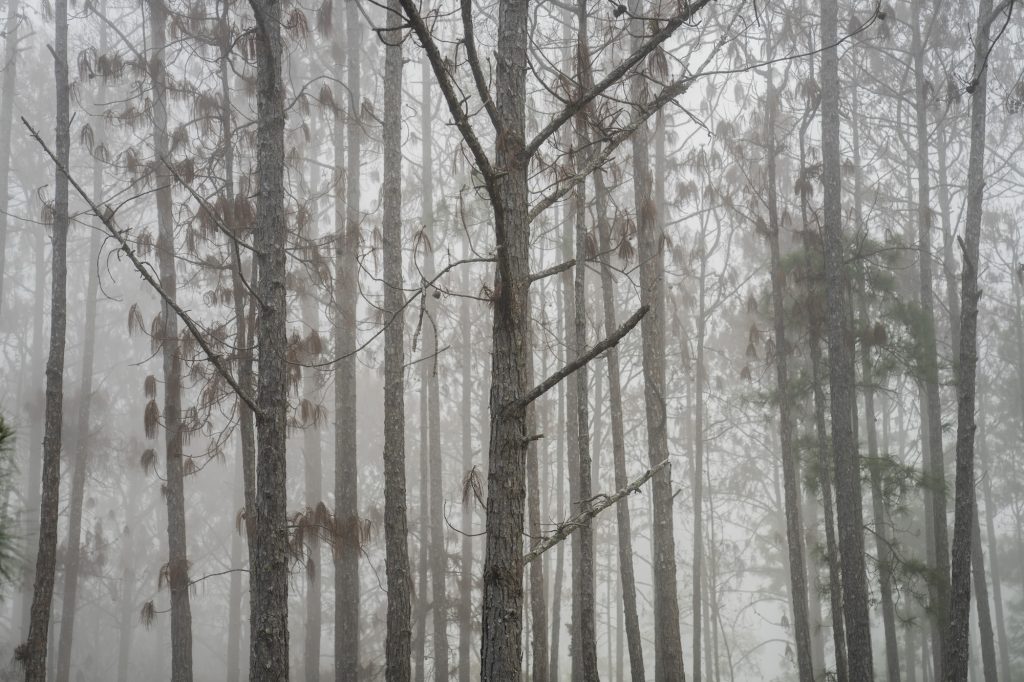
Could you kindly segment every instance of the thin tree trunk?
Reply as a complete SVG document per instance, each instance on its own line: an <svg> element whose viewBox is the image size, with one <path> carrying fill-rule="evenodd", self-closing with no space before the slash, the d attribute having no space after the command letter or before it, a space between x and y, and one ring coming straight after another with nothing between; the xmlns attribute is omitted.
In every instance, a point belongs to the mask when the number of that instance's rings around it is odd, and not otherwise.
<svg viewBox="0 0 1024 682"><path fill-rule="evenodd" d="M384 507L387 597L387 630L385 648L385 678L390 682L405 682L411 678L410 649L411 586L407 539L405 460L404 361L404 330L402 269L401 162L401 114L402 48L399 40L401 19L398 0L389 0L385 54L383 139L384 167L382 226L384 274L384 309L389 321L385 329L384 404Z"/></svg>
<svg viewBox="0 0 1024 682"><path fill-rule="evenodd" d="M924 74L925 47L921 34L921 16L922 0L913 2L912 42L915 82L915 102L917 150L917 197L920 281L920 298L923 328L920 334L924 391L928 425L927 437L925 483L926 511L930 518L934 554L933 579L929 582L930 608L933 624L933 654L936 670L942 670L942 637L948 622L947 604L949 589L948 536L946 522L946 489L942 447L941 418L933 296L932 259L932 220L928 154L927 91L929 87Z"/></svg>
<svg viewBox="0 0 1024 682"><path fill-rule="evenodd" d="M979 401L979 428L977 440L977 450L982 470L980 476L982 482L985 510L985 518L993 596L999 645L1000 677L1005 680L1010 680L1009 647L1005 625L1001 575L994 521L994 503L992 497L991 475L987 459L988 452L986 443L984 389L980 393L982 397Z"/></svg>
<svg viewBox="0 0 1024 682"><path fill-rule="evenodd" d="M994 18L991 0L980 0L979 5L972 81L968 89L971 94L971 142L969 155L965 236L962 242L963 254L959 364L957 380L957 417L955 511L952 556L952 575L948 617L949 623L944 644L943 675L947 681L962 680L966 674L969 652L969 622L971 591L971 567L972 543L980 551L980 535L976 515L974 464L978 301L981 293L978 287L979 251L983 205L985 140L987 97L987 61L990 49L990 25ZM991 632L982 635L991 639Z"/></svg>
<svg viewBox="0 0 1024 682"><path fill-rule="evenodd" d="M2 98L0 105L0 317L5 299L3 285L6 259L5 253L8 229L9 186L13 105L16 93L17 73L17 58L19 43L19 16L20 0L9 0L6 13L4 59L3 63Z"/></svg>
<svg viewBox="0 0 1024 682"><path fill-rule="evenodd" d="M548 638L547 597L543 561L535 561L530 563L529 574L530 612L532 631L532 666L530 670L530 677L537 682L548 680L549 653ZM537 548L543 537L540 518L541 494L539 471L539 440L533 439L528 449L527 470L528 519L531 551ZM529 434L543 434L544 430L538 427L537 408L535 403L529 406L527 418ZM528 383L534 383L533 333L527 336L530 346L528 352Z"/></svg>
<svg viewBox="0 0 1024 682"><path fill-rule="evenodd" d="M56 173L53 211L51 289L51 316L49 349L46 367L42 476L38 543L28 637L23 650L26 682L46 682L47 648L55 572L60 491L60 461L62 426L63 381L66 328L67 237L69 224L68 179L59 169ZM68 73L68 13L67 0L56 0L54 10L56 26L54 48L54 67L56 87L56 154L58 164L68 169L70 150L70 111Z"/></svg>
<svg viewBox="0 0 1024 682"><path fill-rule="evenodd" d="M85 291L85 315L79 401L76 430L76 455L73 467L67 543L56 677L57 682L67 682L70 675L71 654L78 603L77 597L81 552L81 529L86 477L91 449L90 436L90 420L96 329L97 290L100 273L92 267L99 255L102 244L102 226L95 224L90 236L87 260ZM102 169L98 160L93 160L93 195L99 201L103 200ZM101 53L105 52L105 29L101 34ZM105 102L105 88L102 88L98 101Z"/></svg>
<svg viewBox="0 0 1024 682"><path fill-rule="evenodd" d="M839 543L843 564L843 612L845 617L849 674L852 682L860 682L873 679L872 656L864 548L859 458L853 431L853 416L855 409L855 390L852 340L848 326L849 308L846 296L848 278L845 264L842 229L839 139L840 135L838 54L837 49L837 0L825 0L822 4L821 44L828 47L822 53L822 146L824 201L823 211L830 376L833 455L836 463L836 503L839 525Z"/></svg>
<svg viewBox="0 0 1024 682"><path fill-rule="evenodd" d="M803 682L813 682L813 669L810 640L806 570L803 542L803 523L801 510L799 460L794 441L795 421L791 411L791 388L788 371L789 348L786 337L786 318L779 237L781 227L778 212L776 169L775 117L777 104L773 76L769 67L767 78L767 190L769 221L769 240L771 255L771 275L774 324L776 377L778 390L779 426L782 461L791 597L799 679ZM704 298L703 272L705 259L702 259L702 268L697 370L699 380L703 372ZM697 419L703 419L703 396L699 389L697 396ZM698 459L702 451L702 422L697 424Z"/></svg>
<svg viewBox="0 0 1024 682"><path fill-rule="evenodd" d="M281 4L271 0L250 0L256 22L257 92L257 161L259 177L254 247L257 264L256 289L259 309L257 332L258 374L257 397L257 491L250 554L251 631L250 680L289 680L288 582L289 556L286 499L286 430L288 399L286 269L287 225L284 210L284 138L285 114L282 74Z"/></svg>
<svg viewBox="0 0 1024 682"><path fill-rule="evenodd" d="M648 125L644 124L637 128L632 137L633 186L640 262L641 303L650 307L641 323L643 375L649 461L652 467L668 459L665 365L665 343L664 235L657 219L650 165ZM676 573L671 467L666 467L652 479L653 512L652 527L655 639L655 682L677 682L685 679L679 620ZM639 0L631 0L631 17L632 46L635 50L641 44L645 22ZM639 102L644 76L639 72L631 81L633 99Z"/></svg>
<svg viewBox="0 0 1024 682"><path fill-rule="evenodd" d="M471 645L473 630L473 543L470 531L473 516L472 510L477 500L470 498L463 500L461 522L463 532L461 554L461 574L459 584L460 598L458 603L459 641L459 682L471 682ZM462 298L459 311L461 339L461 404L460 409L461 423L462 469L466 477L473 467L471 414L473 410L472 388L473 326L468 298ZM463 243L463 256L468 257L468 242ZM465 283L468 291L468 274Z"/></svg>
<svg viewBox="0 0 1024 682"><path fill-rule="evenodd" d="M628 498L616 504L619 571L620 575L625 633L628 644L631 678L632 682L641 682L645 679L642 643L637 611L635 579L633 561L632 532ZM610 228L606 211L606 191L602 173L599 169L594 175L602 293L605 331L610 335L618 325L614 293L613 274L609 259L611 251ZM615 489L620 490L627 485L621 380L618 350L614 347L607 352L610 409Z"/></svg>
<svg viewBox="0 0 1024 682"><path fill-rule="evenodd" d="M178 339L178 319L170 303L163 301L161 309L161 346L163 357L164 388L163 423L165 436L167 525L169 554L166 568L171 606L171 645L172 681L189 682L192 678L192 643L185 513L183 450L184 427L181 417L181 356ZM153 55L148 61L153 91L153 128L156 175L156 198L159 235L157 252L161 287L173 300L177 294L172 197L172 178L163 160L168 158L168 109L164 54L166 39L167 9L161 0L148 0Z"/></svg>
<svg viewBox="0 0 1024 682"><path fill-rule="evenodd" d="M339 170L335 190L336 271L335 354L341 358L335 368L335 520L340 530L334 553L335 571L335 677L338 682L356 682L359 675L360 647L360 601L359 562L361 535L358 501L358 472L356 346L357 319L360 225L360 154L362 134L360 114L361 104L361 68L362 32L357 3L353 0L333 4L336 19L342 18L341 5L345 6L347 61L346 155L345 172L341 176L341 115L335 118L335 165ZM340 38L335 38L336 60L340 55ZM345 180L344 213L342 209L342 176Z"/></svg>

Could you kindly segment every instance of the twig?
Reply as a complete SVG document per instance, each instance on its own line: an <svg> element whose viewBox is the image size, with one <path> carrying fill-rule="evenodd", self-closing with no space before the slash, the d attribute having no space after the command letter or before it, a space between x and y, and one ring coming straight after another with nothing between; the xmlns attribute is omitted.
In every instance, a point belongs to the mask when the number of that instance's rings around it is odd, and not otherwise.
<svg viewBox="0 0 1024 682"><path fill-rule="evenodd" d="M636 492L651 478L670 463L670 459L666 459L614 494L607 496L599 503L561 523L552 534L546 537L533 549L524 555L523 563L528 564L569 537L573 532L605 510L618 502L632 493Z"/></svg>

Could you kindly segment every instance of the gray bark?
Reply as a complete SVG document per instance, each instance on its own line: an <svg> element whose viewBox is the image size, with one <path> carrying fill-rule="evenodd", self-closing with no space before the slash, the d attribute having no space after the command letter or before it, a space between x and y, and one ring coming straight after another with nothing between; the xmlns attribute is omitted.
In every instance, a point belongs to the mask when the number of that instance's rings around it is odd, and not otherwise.
<svg viewBox="0 0 1024 682"><path fill-rule="evenodd" d="M384 333L385 353L384 372L384 521L387 589L387 624L385 648L385 679L391 682L404 682L410 679L411 581L407 541L405 454L404 369L404 331L402 267L401 164L401 96L402 74L401 20L398 0L389 0L385 54L383 143L384 157L383 208L382 212L384 309L389 321Z"/></svg>
<svg viewBox="0 0 1024 682"><path fill-rule="evenodd" d="M840 135L838 52L836 46L838 13L836 0L825 0L822 4L821 44L826 47L822 54L822 148L824 200L823 215L830 381L833 455L835 460L839 546L843 563L842 588L849 672L851 682L873 680L872 656L864 548L859 457L853 431L853 416L855 412L855 388L851 331L849 327L848 282L843 244L842 225L839 139Z"/></svg>
<svg viewBox="0 0 1024 682"><path fill-rule="evenodd" d="M47 649L55 570L60 492L60 464L63 415L63 380L66 331L66 315L67 237L69 224L68 177L58 169L56 173L52 229L50 339L46 367L43 450L38 542L28 636L23 651L26 682L46 682ZM70 152L70 112L68 70L68 0L55 0L54 11L56 26L54 46L54 68L56 87L56 158L59 165L67 169Z"/></svg>

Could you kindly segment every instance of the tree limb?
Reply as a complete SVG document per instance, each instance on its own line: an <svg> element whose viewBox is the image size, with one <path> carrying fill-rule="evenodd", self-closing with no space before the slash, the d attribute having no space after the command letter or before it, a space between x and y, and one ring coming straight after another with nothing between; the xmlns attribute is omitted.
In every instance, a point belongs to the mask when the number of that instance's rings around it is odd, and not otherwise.
<svg viewBox="0 0 1024 682"><path fill-rule="evenodd" d="M512 404L516 408L524 408L560 382L587 364L599 355L614 346L635 327L649 310L649 306L645 305L640 308L613 333L571 362L561 368Z"/></svg>
<svg viewBox="0 0 1024 682"><path fill-rule="evenodd" d="M611 495L599 495L595 497L604 498L584 511L577 514L559 525L552 534L544 538L539 545L524 555L522 563L527 564L538 558L544 553L568 538L573 532L605 510L639 489L658 472L669 465L670 460L666 459L620 490Z"/></svg>
<svg viewBox="0 0 1024 682"><path fill-rule="evenodd" d="M576 259L571 259L564 262L534 273L530 275L529 279L531 283L559 273L563 272L572 268L576 265Z"/></svg>
<svg viewBox="0 0 1024 682"><path fill-rule="evenodd" d="M247 394L236 381L222 361L220 355L214 351L204 338L202 333L195 321L163 289L157 280L135 253L120 230L113 223L112 217L95 204L82 187L71 175L46 144L38 133L25 118L21 116L21 120L29 132L55 164L59 172L64 175L105 227L108 233L118 242L120 250L127 256L136 270L150 286L174 311L191 333L210 362L239 398L257 415L263 414L252 397Z"/></svg>

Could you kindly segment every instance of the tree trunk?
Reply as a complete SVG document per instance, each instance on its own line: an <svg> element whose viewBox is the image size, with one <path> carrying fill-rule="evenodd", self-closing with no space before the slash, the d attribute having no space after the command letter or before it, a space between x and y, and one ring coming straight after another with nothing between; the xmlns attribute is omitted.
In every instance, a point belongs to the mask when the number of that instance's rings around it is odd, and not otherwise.
<svg viewBox="0 0 1024 682"><path fill-rule="evenodd" d="M2 102L0 102L0 316L2 316L2 307L5 300L3 283L5 270L5 253L8 228L9 186L13 105L16 93L17 73L17 58L19 43L19 12L20 0L8 0L5 28L5 42L2 86Z"/></svg>
<svg viewBox="0 0 1024 682"><path fill-rule="evenodd" d="M470 531L473 516L472 511L477 502L474 498L463 499L461 521L463 531L461 553L461 572L459 584L460 598L458 604L459 642L459 682L471 682L471 645L473 629L473 543ZM461 428L462 465L463 475L468 477L473 467L472 434L471 416L473 409L472 387L473 325L468 298L462 298L460 305L459 316L462 347L461 352L461 404L460 408ZM463 257L469 257L468 241L463 244ZM467 274L464 283L468 291L469 278Z"/></svg>
<svg viewBox="0 0 1024 682"><path fill-rule="evenodd" d="M51 314L49 352L46 367L44 431L38 549L36 560L28 639L23 648L26 682L46 682L47 648L56 559L60 490L60 462L62 427L63 382L66 324L67 237L69 224L68 177L58 170L56 174L52 224ZM54 10L56 26L54 48L56 92L56 161L65 169L69 167L70 143L70 111L68 73L68 13L67 0L56 0Z"/></svg>
<svg viewBox="0 0 1024 682"><path fill-rule="evenodd" d="M495 167L504 171L493 180L497 267L493 308L493 344L490 401L490 432L483 609L482 662L481 678L498 682L518 679L522 654L523 544L525 493L525 461L527 449L526 409L520 400L526 390L529 273L529 194L524 149L529 0L502 0L499 7L495 82L497 120L501 130L495 142Z"/></svg>
<svg viewBox="0 0 1024 682"><path fill-rule="evenodd" d="M775 116L777 107L775 88L771 67L768 67L767 84L767 192L769 219L769 240L771 256L771 275L775 344L775 359L778 396L780 445L781 445L790 583L798 671L800 682L813 682L813 667L811 654L806 571L803 542L803 525L800 494L799 456L794 443L795 423L790 409L793 403L788 371L789 347L786 338L786 318L779 237L781 227L778 212L776 169ZM705 263L702 259L701 295L698 340L699 345L697 371L699 379L703 372L704 298L703 271ZM698 422L697 432L698 458L702 453L702 423ZM697 399L697 416L702 420L703 396L698 390Z"/></svg>
<svg viewBox="0 0 1024 682"><path fill-rule="evenodd" d="M932 258L932 220L928 155L927 92L929 86L925 77L924 64L926 48L921 35L921 0L914 0L912 21L913 37L912 45L915 81L915 103L917 148L917 197L920 281L920 299L923 328L920 337L923 355L921 359L928 425L924 479L925 483L926 512L930 517L932 540L934 547L933 579L929 582L930 610L932 617L933 656L936 670L942 670L942 637L948 622L947 606L949 587L948 536L946 522L946 490L942 444L941 421L933 295Z"/></svg>
<svg viewBox="0 0 1024 682"><path fill-rule="evenodd" d="M624 625L629 655L632 682L642 682L645 678L641 636L637 611L635 579L633 561L632 532L628 497L616 505L619 568L623 606ZM602 291L605 331L609 336L618 325L614 293L613 273L609 260L611 249L609 224L606 212L606 200L603 173L599 170L594 173ZM617 346L607 352L610 410L615 488L621 491L628 483L625 459L625 443L621 389L621 376Z"/></svg>
<svg viewBox="0 0 1024 682"><path fill-rule="evenodd" d="M79 405L76 429L76 455L73 466L71 496L68 512L68 535L65 564L64 581L56 677L57 682L67 682L69 678L76 612L81 550L81 528L86 476L91 449L90 438L90 415L95 347L97 294L100 273L91 266L98 258L102 245L102 227L96 219L90 236L85 285L85 312ZM102 168L98 160L93 160L92 191L98 202L103 201ZM106 102L106 88L101 88L97 101ZM105 52L106 30L101 33L101 53Z"/></svg>
<svg viewBox="0 0 1024 682"><path fill-rule="evenodd" d="M385 648L385 678L390 682L405 682L411 678L410 655L411 581L407 541L405 461L404 364L404 298L402 277L401 170L401 114L402 48L399 40L401 19L398 0L389 0L385 54L383 140L384 160L383 207L382 212L384 307L388 322L385 329L384 404L384 507L387 597L387 630Z"/></svg>
<svg viewBox="0 0 1024 682"><path fill-rule="evenodd" d="M992 498L991 477L987 459L988 452L985 435L985 424L984 417L986 413L984 399L985 391L982 389L978 409L980 422L977 440L977 450L982 469L980 477L983 489L986 529L993 596L999 645L1000 677L1005 680L1010 680L1009 647L1005 625L1000 564L999 560L994 522L994 502Z"/></svg>
<svg viewBox="0 0 1024 682"><path fill-rule="evenodd" d="M987 97L987 61L990 49L990 27L993 17L992 0L980 0L979 5L972 81L967 88L971 95L971 142L969 156L966 215L963 248L963 269L961 287L961 336L957 382L957 417L955 511L952 556L952 574L948 616L948 630L944 644L943 674L946 681L962 680L966 675L969 652L969 617L970 611L972 538L980 546L980 533L977 529L974 466L978 302L981 293L978 284L979 247L983 206L985 137Z"/></svg>
<svg viewBox="0 0 1024 682"><path fill-rule="evenodd" d="M652 467L668 459L665 365L664 361L665 345L664 233L657 219L650 165L648 125L642 123L632 135L633 186L639 249L641 304L650 307L641 324L643 376L649 462ZM655 682L685 680L679 621L676 574L671 467L665 467L652 480L653 511L652 528L655 640ZM633 50L641 44L645 25L640 0L631 0L631 29ZM638 72L631 81L632 98L639 102L645 76Z"/></svg>
<svg viewBox="0 0 1024 682"><path fill-rule="evenodd" d="M192 678L192 643L185 513L183 451L184 427L181 417L181 358L178 335L178 318L170 304L164 300L161 309L161 347L163 358L164 388L163 424L165 433L167 526L169 555L166 567L171 606L171 646L172 678L173 682L189 682ZM163 160L168 158L168 108L164 53L166 38L167 9L161 0L149 0L150 25L153 44L153 55L148 62L153 91L154 139L157 214L159 232L157 253L161 287L173 300L177 294L172 195L172 177Z"/></svg>
<svg viewBox="0 0 1024 682"><path fill-rule="evenodd" d="M529 567L530 612L532 631L532 666L529 673L533 680L541 681L549 678L548 671L550 654L548 640L547 596L543 561L533 561ZM537 548L543 538L540 518L541 500L541 486L539 472L539 440L535 439L530 442L528 451L527 468L528 519L531 551ZM532 403L528 408L527 418L529 434L543 434L545 430L538 425L536 404ZM532 330L528 337L529 346L528 355L528 383L534 384L533 337Z"/></svg>
<svg viewBox="0 0 1024 682"><path fill-rule="evenodd" d="M335 118L335 165L338 174L335 189L336 269L335 354L341 358L335 369L335 520L340 532L334 551L335 573L335 677L338 682L356 682L359 676L360 644L360 600L359 563L361 536L358 502L358 472L356 348L360 227L360 222L361 76L362 33L357 3L353 0L345 0L347 59L346 157L344 175L341 174L341 115ZM336 19L341 19L341 2L333 4ZM344 214L342 210L342 176L345 180ZM340 52L340 39L335 39L336 52Z"/></svg>
<svg viewBox="0 0 1024 682"><path fill-rule="evenodd" d="M821 45L828 46L822 54L822 146L824 201L823 217L830 375L833 456L836 464L836 503L839 526L839 543L843 566L843 610L846 626L849 673L852 682L860 682L873 679L872 657L864 549L859 457L853 431L853 416L855 412L855 390L852 337L849 327L848 284L844 254L841 213L839 82L837 42L837 0L825 0L822 4L822 26Z"/></svg>
<svg viewBox="0 0 1024 682"><path fill-rule="evenodd" d="M285 114L282 74L281 4L270 0L250 0L256 22L257 92L257 162L259 177L254 245L257 268L258 323L257 330L258 375L257 396L257 492L250 554L251 632L250 680L289 680L288 590L289 540L286 500L286 431L288 400L286 268L287 226L284 209L284 140Z"/></svg>

